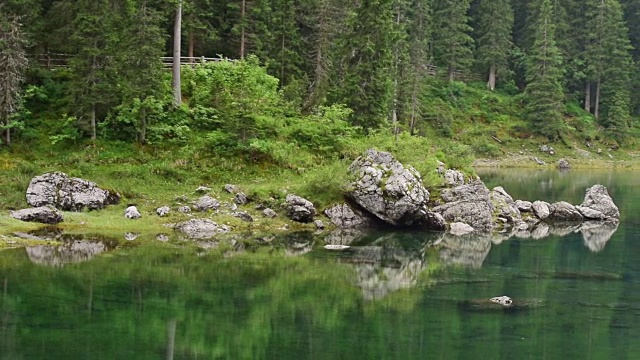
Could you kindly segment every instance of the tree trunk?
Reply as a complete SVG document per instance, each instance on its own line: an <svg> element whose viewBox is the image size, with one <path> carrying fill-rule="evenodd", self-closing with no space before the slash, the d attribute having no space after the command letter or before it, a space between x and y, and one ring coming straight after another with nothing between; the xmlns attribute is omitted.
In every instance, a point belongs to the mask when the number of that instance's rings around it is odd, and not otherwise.
<svg viewBox="0 0 640 360"><path fill-rule="evenodd" d="M143 104L140 111L139 135L139 139L138 140L140 144L145 144L146 142L147 116L146 108Z"/></svg>
<svg viewBox="0 0 640 360"><path fill-rule="evenodd" d="M173 62L172 73L172 85L174 101L174 106L178 107L182 104L181 87L180 60L181 50L181 33L182 11L182 0L179 0L176 12L174 26Z"/></svg>
<svg viewBox="0 0 640 360"><path fill-rule="evenodd" d="M7 129L5 131L5 144L6 146L10 146L11 144L11 130L8 126ZM9 125L9 121L7 118L7 125Z"/></svg>
<svg viewBox="0 0 640 360"><path fill-rule="evenodd" d="M454 68L450 66L448 69L448 79L451 83L452 82L455 80L455 73Z"/></svg>
<svg viewBox="0 0 640 360"><path fill-rule="evenodd" d="M496 65L494 64L493 63L490 67L489 72L489 76L487 86L491 91L495 90L496 80Z"/></svg>
<svg viewBox="0 0 640 360"><path fill-rule="evenodd" d="M94 102L91 106L90 117L91 136L91 140L95 142L97 137L96 122L96 105Z"/></svg>
<svg viewBox="0 0 640 360"><path fill-rule="evenodd" d="M584 110L588 112L591 112L591 83L589 82L587 82L585 86L585 91L584 106Z"/></svg>
<svg viewBox="0 0 640 360"><path fill-rule="evenodd" d="M166 343L166 355L165 360L173 360L174 356L176 327L176 319L172 319L167 322Z"/></svg>
<svg viewBox="0 0 640 360"><path fill-rule="evenodd" d="M195 40L195 36L194 31L192 28L189 32L189 44L188 51L189 61L190 63L194 63L194 56Z"/></svg>
<svg viewBox="0 0 640 360"><path fill-rule="evenodd" d="M601 80L602 79L598 78L596 85L595 103L594 106L594 115L597 120L599 117L599 108L601 84Z"/></svg>
<svg viewBox="0 0 640 360"><path fill-rule="evenodd" d="M246 18L245 20L246 12L246 0L242 0L241 7L241 30L240 51L240 59L243 60L245 56L245 41L246 43L245 34L245 24Z"/></svg>

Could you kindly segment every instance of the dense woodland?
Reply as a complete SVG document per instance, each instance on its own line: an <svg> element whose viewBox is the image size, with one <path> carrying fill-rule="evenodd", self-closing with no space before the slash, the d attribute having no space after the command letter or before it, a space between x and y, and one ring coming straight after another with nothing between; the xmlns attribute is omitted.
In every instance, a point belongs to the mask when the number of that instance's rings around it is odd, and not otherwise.
<svg viewBox="0 0 640 360"><path fill-rule="evenodd" d="M450 100L465 83L481 82L486 91L513 95L527 129L519 129L519 135L561 140L568 131L582 131L567 124L568 108L591 120L595 136L620 145L631 142L636 134L633 117L640 107L640 99L631 96L640 84L640 0L253 0L3 0L0 9L0 114L4 145L46 139L52 142L109 139L143 143L180 142L197 133L206 146L223 151L269 153L269 137L284 136L302 146L311 146L319 152L332 150L353 134L366 134L380 128L421 136L435 130L439 136L452 136L449 117L440 115L441 104L433 99L444 92ZM160 57L175 55L232 59L199 66L183 66L179 82L163 64ZM49 69L42 60L64 58L65 67Z"/></svg>

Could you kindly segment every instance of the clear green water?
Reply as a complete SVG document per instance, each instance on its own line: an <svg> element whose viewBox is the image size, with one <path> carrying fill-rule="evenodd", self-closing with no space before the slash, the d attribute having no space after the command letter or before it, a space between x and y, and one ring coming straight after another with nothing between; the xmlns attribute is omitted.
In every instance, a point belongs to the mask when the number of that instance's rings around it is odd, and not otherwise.
<svg viewBox="0 0 640 360"><path fill-rule="evenodd" d="M640 195L635 192L640 178L638 173L572 172L564 175L517 170L480 174L490 187L500 183L515 199L581 202L585 188L595 183L603 183L621 209L623 220L614 233L596 247L589 247L580 231L534 239L439 238L438 234L393 233L371 234L359 239L353 252L334 253L324 250L321 235L301 234L265 239L261 245L250 242L225 243L214 249L181 246L174 241L144 243L134 240L119 248L67 244L66 248L19 249L0 252L0 359L466 359L639 359L640 355L640 231L638 220ZM509 294L518 305L510 310L487 305L486 298ZM71 250L80 247L86 250L79 255Z"/></svg>

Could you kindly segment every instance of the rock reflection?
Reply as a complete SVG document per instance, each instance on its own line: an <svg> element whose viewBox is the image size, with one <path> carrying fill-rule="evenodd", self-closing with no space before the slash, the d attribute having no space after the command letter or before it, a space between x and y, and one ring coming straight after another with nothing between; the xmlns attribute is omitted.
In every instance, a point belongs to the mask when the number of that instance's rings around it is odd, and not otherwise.
<svg viewBox="0 0 640 360"><path fill-rule="evenodd" d="M473 268L480 268L491 248L492 241L490 236L486 235L470 234L459 236L448 234L443 234L442 239L439 244L440 248L438 253L440 261L446 265L458 265L467 266Z"/></svg>
<svg viewBox="0 0 640 360"><path fill-rule="evenodd" d="M393 292L411 287L416 285L420 275L426 267L424 252L425 247L409 248L402 247L395 234L381 236L373 241L370 245L352 247L339 258L343 261L352 264L356 272L356 284L362 291L364 299L369 300L381 299Z"/></svg>
<svg viewBox="0 0 640 360"><path fill-rule="evenodd" d="M61 245L54 246L50 245L42 245L25 248L31 262L38 264L56 267L60 267L66 264L84 262L89 260L99 254L107 251L113 248L109 243L85 240L67 240Z"/></svg>
<svg viewBox="0 0 640 360"><path fill-rule="evenodd" d="M586 222L582 224L581 232L585 246L592 252L598 252L604 249L606 244L617 230L618 228L618 223Z"/></svg>

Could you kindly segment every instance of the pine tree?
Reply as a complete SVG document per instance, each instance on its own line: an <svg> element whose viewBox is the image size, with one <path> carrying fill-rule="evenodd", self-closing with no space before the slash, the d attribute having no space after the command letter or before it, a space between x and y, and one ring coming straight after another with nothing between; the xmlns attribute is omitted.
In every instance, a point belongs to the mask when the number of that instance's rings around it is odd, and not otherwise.
<svg viewBox="0 0 640 360"><path fill-rule="evenodd" d="M455 80L455 71L465 71L469 69L473 60L473 53L472 49L473 43L473 39L469 34L473 31L468 23L470 19L467 13L470 6L470 0L435 0L433 9L434 13L433 44L434 57L438 65L446 68L448 73L448 79L451 81Z"/></svg>
<svg viewBox="0 0 640 360"><path fill-rule="evenodd" d="M429 0L413 0L409 9L409 25L407 25L409 54L409 66L406 67L405 84L406 84L407 104L408 123L411 134L415 134L415 130L418 121L421 117L421 96L424 91L423 85L427 76L427 66L430 62L429 48L431 41L431 10L429 4Z"/></svg>
<svg viewBox="0 0 640 360"><path fill-rule="evenodd" d="M15 125L12 119L20 104L21 85L24 80L26 68L28 63L26 56L26 37L22 30L19 17L15 15L10 16L3 13L0 7L0 77L1 81L0 86L0 127L4 133L4 141L5 145L11 145L11 130Z"/></svg>
<svg viewBox="0 0 640 360"><path fill-rule="evenodd" d="M476 32L477 36L477 62L488 71L488 78L487 87L491 90L495 89L497 73L507 73L508 62L511 49L513 45L511 36L513 28L514 16L510 5L509 0L480 0L478 8L478 15Z"/></svg>
<svg viewBox="0 0 640 360"><path fill-rule="evenodd" d="M553 22L553 12L550 0L541 0L538 19L532 29L535 30L532 47L529 53L528 64L526 77L527 81L526 91L527 109L528 117L536 131L552 140L556 140L560 137L563 126L563 103L564 97L562 83L562 74L561 70L562 60L560 52L555 41L555 26Z"/></svg>
<svg viewBox="0 0 640 360"><path fill-rule="evenodd" d="M602 0L605 11L604 51L607 56L606 65L603 72L602 93L603 112L601 122L607 132L615 139L619 141L624 141L628 134L630 122L630 75L633 64L631 54L631 48L626 25L624 21L622 9L618 0Z"/></svg>
<svg viewBox="0 0 640 360"><path fill-rule="evenodd" d="M161 18L159 13L149 5L147 0L127 0L131 3L126 9L127 13L122 22L122 38L118 43L119 49L113 49L112 51L116 57L116 78L122 94L122 104L131 106L132 103L138 103L138 123L136 127L137 141L143 145L146 141L146 136L148 124L147 116L151 108L150 103L163 95L163 65L160 59L163 54L164 40L164 35L160 25Z"/></svg>
<svg viewBox="0 0 640 360"><path fill-rule="evenodd" d="M340 65L342 74L338 74L337 83L334 84L332 94L334 102L339 103L343 102L354 111L352 124L361 126L366 130L378 127L382 125L390 110L393 87L392 71L393 61L393 35L394 19L392 9L392 0L363 0L349 21L350 30L343 39L341 47L343 58Z"/></svg>

